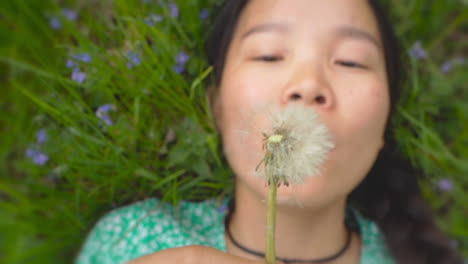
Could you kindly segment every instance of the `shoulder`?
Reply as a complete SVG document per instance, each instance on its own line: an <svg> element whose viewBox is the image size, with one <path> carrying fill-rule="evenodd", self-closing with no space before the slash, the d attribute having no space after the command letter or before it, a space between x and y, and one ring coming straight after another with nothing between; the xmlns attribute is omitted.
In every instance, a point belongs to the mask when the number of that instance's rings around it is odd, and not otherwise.
<svg viewBox="0 0 468 264"><path fill-rule="evenodd" d="M89 234L77 258L75 263L123 263L131 259L160 250L173 247L194 244L201 241L204 234L210 232L209 228L219 221L220 215L216 209L220 204L214 200L208 200L199 203L183 201L175 207L156 198L146 199L121 208L116 209L108 213L99 220Z"/></svg>
<svg viewBox="0 0 468 264"><path fill-rule="evenodd" d="M361 254L361 264L371 264L375 263L386 264L391 264L396 263L391 255L386 243L385 238L382 232L377 223L371 220L366 218L359 213L355 210L353 210L356 216L359 226L361 234L362 245Z"/></svg>

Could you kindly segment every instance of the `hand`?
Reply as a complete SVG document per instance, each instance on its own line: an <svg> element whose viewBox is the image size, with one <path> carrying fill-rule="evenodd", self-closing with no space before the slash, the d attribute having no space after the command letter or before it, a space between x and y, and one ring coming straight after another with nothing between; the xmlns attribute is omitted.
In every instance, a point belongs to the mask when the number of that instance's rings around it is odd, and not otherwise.
<svg viewBox="0 0 468 264"><path fill-rule="evenodd" d="M209 247L194 245L189 246L167 249L132 260L126 264L156 264L160 263L169 264L266 264L265 260L256 261L229 254L219 250ZM276 264L282 264L284 263L278 262Z"/></svg>

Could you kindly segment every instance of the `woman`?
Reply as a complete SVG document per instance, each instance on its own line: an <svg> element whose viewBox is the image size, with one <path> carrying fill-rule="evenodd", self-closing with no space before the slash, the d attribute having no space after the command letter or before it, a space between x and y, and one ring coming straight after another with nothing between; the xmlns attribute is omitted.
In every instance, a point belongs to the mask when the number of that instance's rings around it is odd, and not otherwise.
<svg viewBox="0 0 468 264"><path fill-rule="evenodd" d="M315 109L335 140L335 147L328 155L318 177L309 178L301 185L279 186L276 232L277 260L289 263L461 263L445 238L433 222L431 212L422 199L416 179L417 173L407 162L399 158L393 136L391 119L398 99L401 75L395 41L390 27L376 0L333 0L323 1L301 0L226 0L214 29L209 48L209 59L215 70L216 85L213 91L213 110L227 159L236 176L235 195L226 218L226 226L219 229L220 221L213 222L212 230L221 230L221 243L219 233L210 235L223 246L190 245L189 240L170 244L170 234L181 236L181 231L174 232L163 229L159 226L148 226L146 231L158 229L159 233L153 233L151 241L159 241L136 254L127 255L127 260L134 259L131 263L264 263L262 256L265 246L266 196L267 190L265 181L251 174L257 165L262 142L261 133L254 132L265 127L266 116L257 110L266 105L285 107L292 104L299 104ZM97 241L106 235L106 225L131 215L135 208L145 212L140 203L110 214L100 222L88 239L78 262L112 262L112 255L126 247L102 249ZM182 225L193 226L191 237L199 235L196 221L181 221L171 218L172 213L156 218L152 222L177 222L172 228ZM114 241L126 231L131 233L130 237L138 236L137 231L129 231L124 226L117 232L109 232L108 241ZM211 206L203 207L207 215L217 214ZM197 205L185 202L186 212ZM157 202L161 211L171 209ZM238 132L246 130L249 136L245 137Z"/></svg>

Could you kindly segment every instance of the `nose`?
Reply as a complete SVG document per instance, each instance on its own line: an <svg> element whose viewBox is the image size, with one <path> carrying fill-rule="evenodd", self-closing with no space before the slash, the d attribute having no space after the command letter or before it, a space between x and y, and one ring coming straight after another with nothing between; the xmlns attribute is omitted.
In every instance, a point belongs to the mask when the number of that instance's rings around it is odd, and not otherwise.
<svg viewBox="0 0 468 264"><path fill-rule="evenodd" d="M308 106L314 106L323 109L323 110L331 108L333 104L333 94L324 72L317 67L311 67L309 63L309 66L303 65L292 72L282 95L282 104L297 103L302 103Z"/></svg>

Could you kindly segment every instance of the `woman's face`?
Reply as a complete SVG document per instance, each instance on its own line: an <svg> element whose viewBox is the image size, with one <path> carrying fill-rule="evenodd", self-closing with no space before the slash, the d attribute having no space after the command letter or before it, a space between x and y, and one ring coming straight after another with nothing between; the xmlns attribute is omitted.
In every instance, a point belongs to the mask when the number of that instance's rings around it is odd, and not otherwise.
<svg viewBox="0 0 468 264"><path fill-rule="evenodd" d="M269 123L265 107L272 106L284 107L290 104L301 104L315 109L323 123L327 125L336 146L329 154L319 176L307 178L304 184L286 187L282 185L278 190L279 203L286 203L292 199L306 206L322 206L346 197L365 176L374 162L379 151L383 145L383 136L389 109L389 95L382 44L373 13L366 0L251 0L242 13L228 51L221 83L215 101L215 116L223 140L224 152L237 178L237 187L250 191L262 198L266 196L267 188L264 180L253 175L256 167L262 159L262 132L268 128Z"/></svg>

